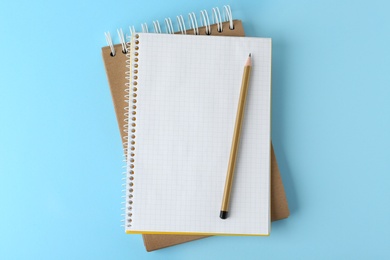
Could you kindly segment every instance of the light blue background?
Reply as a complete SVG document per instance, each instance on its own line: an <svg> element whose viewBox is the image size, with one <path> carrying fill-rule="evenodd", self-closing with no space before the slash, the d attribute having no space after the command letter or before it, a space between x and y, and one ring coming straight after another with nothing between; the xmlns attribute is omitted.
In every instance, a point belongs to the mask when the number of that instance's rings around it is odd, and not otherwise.
<svg viewBox="0 0 390 260"><path fill-rule="evenodd" d="M223 1L55 1L5 1L0 4L0 259L236 259L381 259L390 258L389 240L390 234L390 101L390 2L385 0L357 1L307 1L303 0ZM116 29L136 25L140 30L140 23L170 17L195 11L199 18L199 10L225 5L231 4L234 18L243 20L247 36L273 37L273 105L272 136L291 211L291 218L273 223L271 237L213 237L146 254L140 235L125 235L120 225L122 150L111 98L102 60L100 48L106 44L103 32L110 31L117 43Z"/></svg>

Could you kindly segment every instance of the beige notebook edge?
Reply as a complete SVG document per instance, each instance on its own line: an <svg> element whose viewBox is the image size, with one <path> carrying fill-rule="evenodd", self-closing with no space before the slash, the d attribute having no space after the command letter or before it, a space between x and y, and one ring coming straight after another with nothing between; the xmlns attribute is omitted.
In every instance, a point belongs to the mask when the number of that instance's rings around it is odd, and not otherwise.
<svg viewBox="0 0 390 260"><path fill-rule="evenodd" d="M124 132L125 108L127 105L124 96L127 94L125 90L127 81L125 72L127 71L126 64L127 57L122 52L121 45L117 43L114 47L116 51L116 55L112 57L110 48L107 46L102 48L102 54L114 106L117 120L123 144L128 133ZM286 218L290 215L284 188L281 178L280 173L272 144L271 145L271 220L274 221ZM183 235L174 235L146 234L142 236L147 251L151 251L191 241L207 237L209 236ZM210 26L212 36L245 36L241 20L234 20L234 29L229 29L229 22L222 23L222 32L218 32L216 23ZM199 27L199 34L204 35L206 31L205 27ZM192 29L189 29L186 34L194 33Z"/></svg>

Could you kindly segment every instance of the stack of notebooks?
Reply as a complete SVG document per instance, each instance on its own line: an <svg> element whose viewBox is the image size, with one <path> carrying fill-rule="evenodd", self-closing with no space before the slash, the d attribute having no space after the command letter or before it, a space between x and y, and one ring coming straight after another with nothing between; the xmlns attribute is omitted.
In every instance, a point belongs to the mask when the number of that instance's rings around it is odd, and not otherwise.
<svg viewBox="0 0 390 260"><path fill-rule="evenodd" d="M194 13L190 13L190 29L186 30L183 16L178 16L178 33L174 32L171 19L165 19L168 33L161 33L159 22L154 22L155 33L149 33L145 24L142 33L133 32L126 44L122 33L120 44L114 45L108 36L109 45L101 49L123 144L126 165L124 221L125 233L143 234L145 248L150 251L214 235L270 235L270 222L289 217L289 212L284 190L271 142L271 39L245 37L242 22L233 18L229 7L225 7L226 13L224 22L217 7L212 9L214 21L211 25L206 11L201 12L200 20L205 25L200 27ZM220 219L220 211L239 101L243 67L250 52L252 59L252 66L233 181L229 206L229 216L225 219Z"/></svg>

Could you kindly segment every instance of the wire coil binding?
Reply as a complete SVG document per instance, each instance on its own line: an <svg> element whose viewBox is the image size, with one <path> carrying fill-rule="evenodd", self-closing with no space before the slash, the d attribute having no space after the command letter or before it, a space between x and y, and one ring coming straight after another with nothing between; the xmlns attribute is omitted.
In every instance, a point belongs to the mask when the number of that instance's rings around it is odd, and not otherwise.
<svg viewBox="0 0 390 260"><path fill-rule="evenodd" d="M126 79L128 80L128 95L126 95L128 102L128 108L126 112L127 124L127 131L128 135L127 146L126 153L127 151L127 163L126 186L126 199L127 203L126 208L126 227L132 227L133 197L133 190L135 175L135 165L136 149L135 145L136 133L137 102L138 80L138 61L139 39L139 35L135 33L134 39L132 44L128 41L128 48L132 51L129 51L127 63L128 68L127 75Z"/></svg>
<svg viewBox="0 0 390 260"><path fill-rule="evenodd" d="M208 14L206 10L201 10L201 15L203 19L201 21L202 26L205 26L205 31L206 35L210 35L211 33L210 23Z"/></svg>
<svg viewBox="0 0 390 260"><path fill-rule="evenodd" d="M217 31L222 33L223 29L222 22L229 22L229 29L234 31L234 26L233 17L231 9L229 5L223 6L224 19L222 19L221 13L218 7L212 8L212 18L213 24L217 24ZM169 34L180 33L185 35L187 30L183 16L181 14L175 18L177 18L177 26L178 30L175 32L171 18L164 18L165 32ZM211 35L211 27L209 15L206 10L201 10L200 13L199 19L201 26L205 27L205 35ZM192 29L194 35L199 35L198 18L194 12L190 12L188 15L188 20L189 28L187 29ZM125 42L125 36L122 29L117 30L120 43L122 47L122 51L125 55L128 50L127 46ZM116 53L110 32L106 32L105 36L107 43L111 50L111 56L115 56ZM154 20L156 21L152 21L154 33L163 33L159 20ZM141 24L142 32L149 33L148 25L145 23ZM129 32L130 30L130 35L136 34L134 26L131 26Z"/></svg>
<svg viewBox="0 0 390 260"><path fill-rule="evenodd" d="M124 176L124 181L122 185L125 186L124 192L124 197L125 204L127 200L126 197L130 196L129 190L126 186L127 186L127 179L129 178L128 173L129 172L127 168L128 163L129 147L129 135L128 137L129 129L130 103L130 65L131 67L130 61L131 53L130 55L131 45L129 39L126 43L126 51L127 49L126 55L127 59L126 60L126 68L127 68L125 76L126 80L125 89L126 94L124 96L126 104L127 104L125 108L124 115L125 116L124 123L123 131L125 132L124 143L123 148L124 146L124 164L123 168L126 169L123 173L125 177ZM131 214L132 206L130 205L125 205L124 211L125 211L126 216L122 219L126 219L126 224L125 222L126 228L131 226L131 222L132 212Z"/></svg>

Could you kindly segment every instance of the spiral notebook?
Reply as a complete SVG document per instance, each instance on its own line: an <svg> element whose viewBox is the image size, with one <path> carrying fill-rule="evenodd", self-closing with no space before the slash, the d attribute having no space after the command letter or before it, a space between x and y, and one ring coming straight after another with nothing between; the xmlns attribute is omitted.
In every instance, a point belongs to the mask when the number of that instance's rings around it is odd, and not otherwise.
<svg viewBox="0 0 390 260"><path fill-rule="evenodd" d="M126 224L125 229L127 233L208 234L251 235L270 235L270 149L271 53L271 38L220 37L138 33L133 38L130 57L129 144L127 160L128 169L126 191ZM221 220L218 213L220 208L227 169L242 76L243 64L250 52L255 62L252 71L236 169L230 208L230 217L226 220Z"/></svg>
<svg viewBox="0 0 390 260"><path fill-rule="evenodd" d="M113 45L110 38L111 46L102 47L102 55L110 88L121 137L125 148L126 142L126 130L124 127L124 112L127 105L124 100L126 79L124 77L126 69L126 55L122 53L123 49L123 44L119 44ZM273 148L271 151L271 217L272 221L283 219L289 217L289 210L283 185ZM149 234L144 234L143 237L145 246L147 251L151 251L207 237L198 235L171 235ZM244 29L240 20L235 20L230 16L232 20L234 30L230 30L230 21L226 21L219 25L215 23L210 25L210 36L244 36ZM206 34L206 26L200 26L197 31L201 35ZM192 28L185 31L186 34L193 34L195 32ZM175 33L183 33L178 25L179 30ZM112 48L116 54L112 56ZM212 12L219 8L214 8ZM190 23L189 17L187 22ZM146 27L142 26L144 30ZM157 22L152 23L156 24Z"/></svg>

